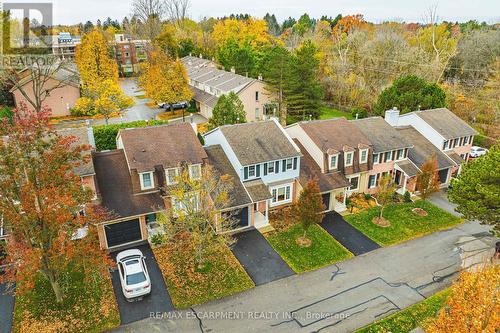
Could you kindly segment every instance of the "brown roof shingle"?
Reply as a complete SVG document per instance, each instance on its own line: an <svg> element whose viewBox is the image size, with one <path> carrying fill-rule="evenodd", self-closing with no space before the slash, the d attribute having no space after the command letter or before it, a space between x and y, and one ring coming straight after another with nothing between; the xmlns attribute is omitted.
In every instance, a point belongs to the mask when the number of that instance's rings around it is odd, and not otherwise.
<svg viewBox="0 0 500 333"><path fill-rule="evenodd" d="M412 145L404 140L395 128L390 125L381 117L370 117L351 121L373 144L374 153L396 150L406 148L410 148Z"/></svg>
<svg viewBox="0 0 500 333"><path fill-rule="evenodd" d="M260 178L256 180L248 181L243 183L251 198L253 202L257 202L272 198L272 196L268 188L263 182Z"/></svg>
<svg viewBox="0 0 500 333"><path fill-rule="evenodd" d="M153 171L155 166L161 165L165 168L176 167L183 163L194 164L202 163L208 156L199 141L190 123L181 123L179 124L154 126L148 127L124 129L120 130L119 134L122 140L124 150L130 169L137 169L138 172Z"/></svg>
<svg viewBox="0 0 500 333"><path fill-rule="evenodd" d="M95 149L95 143L93 140L93 135L88 132L93 130L91 128L81 127L83 128L71 128L61 129L57 130L57 133L62 136L70 136L76 138L76 142L73 143L73 146L84 145L92 148L81 153L85 155L90 155L91 151ZM82 176L91 175L95 174L94 166L91 159L77 167L73 170L77 176Z"/></svg>

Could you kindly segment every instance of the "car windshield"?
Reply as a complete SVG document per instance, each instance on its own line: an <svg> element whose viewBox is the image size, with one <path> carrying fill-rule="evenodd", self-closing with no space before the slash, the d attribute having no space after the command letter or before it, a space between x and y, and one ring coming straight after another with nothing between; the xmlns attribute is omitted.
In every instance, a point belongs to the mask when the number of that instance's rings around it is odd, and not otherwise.
<svg viewBox="0 0 500 333"><path fill-rule="evenodd" d="M140 283L146 281L146 277L144 273L142 272L138 272L133 274L127 275L126 280L127 285L132 285Z"/></svg>

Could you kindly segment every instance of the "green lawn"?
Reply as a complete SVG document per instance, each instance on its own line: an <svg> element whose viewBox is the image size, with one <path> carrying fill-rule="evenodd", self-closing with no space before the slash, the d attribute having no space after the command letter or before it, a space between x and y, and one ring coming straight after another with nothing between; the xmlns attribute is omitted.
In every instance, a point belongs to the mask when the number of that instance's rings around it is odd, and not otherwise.
<svg viewBox="0 0 500 333"><path fill-rule="evenodd" d="M349 120L349 119L353 119L352 115L350 113L346 112L345 112L325 105L320 108L320 119L328 119L333 118L344 117Z"/></svg>
<svg viewBox="0 0 500 333"><path fill-rule="evenodd" d="M22 295L17 295L15 304L13 328L11 332L98 332L107 331L120 325L120 318L117 305L109 275L96 278L90 278L87 282L79 271L65 274L63 286L65 290L65 297L62 303L58 304L48 281L40 276L31 290Z"/></svg>
<svg viewBox="0 0 500 333"><path fill-rule="evenodd" d="M195 268L192 252L185 247L175 244L170 244L157 248L153 249L154 254L162 272L173 304L177 308L186 308L212 300L224 297L256 286L246 272L227 246L221 246L216 250L207 255L207 263L205 268L201 271Z"/></svg>
<svg viewBox="0 0 500 333"><path fill-rule="evenodd" d="M312 246L306 247L297 246L296 239L304 233L301 225L296 225L285 231L280 231L266 238L272 246L296 273L300 273L316 269L351 257L353 255L318 225L313 225L308 229L307 237L312 240Z"/></svg>
<svg viewBox="0 0 500 333"><path fill-rule="evenodd" d="M389 204L384 210L384 218L390 221L391 225L385 228L379 226L372 223L372 219L380 213L380 207L374 207L356 214L345 216L346 221L362 232L370 238L382 246L386 246L398 243L443 229L447 228L462 222L461 219L437 207L431 203L423 200L419 200L413 203ZM428 215L424 217L414 214L411 209L418 207L427 211Z"/></svg>
<svg viewBox="0 0 500 333"><path fill-rule="evenodd" d="M427 320L436 316L437 312L442 308L445 303L450 291L449 289L441 291L421 302L413 305L403 310L389 316L361 329L356 331L356 333L386 333L390 332L395 333L406 333L422 325Z"/></svg>

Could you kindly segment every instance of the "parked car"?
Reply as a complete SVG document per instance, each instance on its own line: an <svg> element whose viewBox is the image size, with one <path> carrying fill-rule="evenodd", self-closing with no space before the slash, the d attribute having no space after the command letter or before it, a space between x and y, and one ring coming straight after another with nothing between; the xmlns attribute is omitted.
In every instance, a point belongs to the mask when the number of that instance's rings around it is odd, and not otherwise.
<svg viewBox="0 0 500 333"><path fill-rule="evenodd" d="M476 146L472 146L471 148L470 157L472 158L476 158L486 154L488 151L488 149Z"/></svg>
<svg viewBox="0 0 500 333"><path fill-rule="evenodd" d="M189 102L185 101L181 101L183 102L179 102L172 104L172 109L176 110L181 109L185 109L189 107ZM161 108L169 110L171 109L171 105L167 103L160 103L157 105Z"/></svg>
<svg viewBox="0 0 500 333"><path fill-rule="evenodd" d="M116 258L119 271L120 278L123 294L128 302L141 299L146 295L150 294L151 290L151 283L144 256L140 250L136 249L132 249L119 252Z"/></svg>

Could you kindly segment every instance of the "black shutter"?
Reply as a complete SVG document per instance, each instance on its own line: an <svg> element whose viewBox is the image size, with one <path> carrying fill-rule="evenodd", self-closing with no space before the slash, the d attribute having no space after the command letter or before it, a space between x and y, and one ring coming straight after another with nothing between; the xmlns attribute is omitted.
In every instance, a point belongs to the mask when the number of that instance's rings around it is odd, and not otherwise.
<svg viewBox="0 0 500 333"><path fill-rule="evenodd" d="M256 165L256 176L257 178L260 177L260 164Z"/></svg>
<svg viewBox="0 0 500 333"><path fill-rule="evenodd" d="M293 161L293 170L296 170L297 168L298 159L296 156Z"/></svg>
<svg viewBox="0 0 500 333"><path fill-rule="evenodd" d="M275 164L275 173L279 173L279 161L276 161Z"/></svg>
<svg viewBox="0 0 500 333"><path fill-rule="evenodd" d="M244 180L248 179L248 167L244 167Z"/></svg>
<svg viewBox="0 0 500 333"><path fill-rule="evenodd" d="M265 176L267 175L268 167L268 163L264 163L263 166L263 175Z"/></svg>
<svg viewBox="0 0 500 333"><path fill-rule="evenodd" d="M282 160L282 171L285 172L286 170L286 160Z"/></svg>

